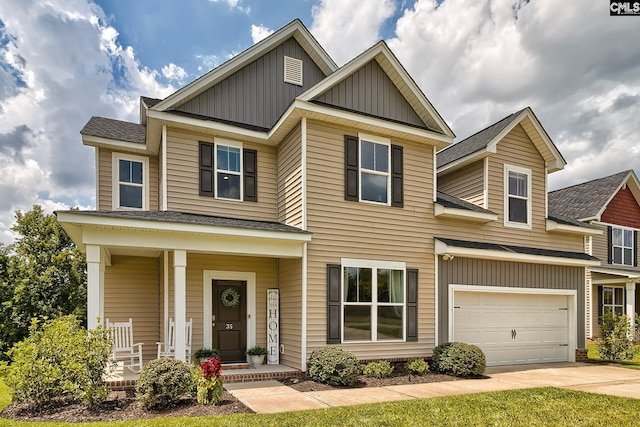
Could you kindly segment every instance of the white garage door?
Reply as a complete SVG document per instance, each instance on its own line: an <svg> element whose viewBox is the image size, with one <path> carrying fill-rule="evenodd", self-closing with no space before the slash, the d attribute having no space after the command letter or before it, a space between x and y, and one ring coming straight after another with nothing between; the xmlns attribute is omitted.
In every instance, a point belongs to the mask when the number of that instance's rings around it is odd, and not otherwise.
<svg viewBox="0 0 640 427"><path fill-rule="evenodd" d="M485 354L488 366L515 364L537 363L567 361L569 354L569 324L568 295L553 295L483 292L455 291L453 305L453 340L478 345Z"/></svg>

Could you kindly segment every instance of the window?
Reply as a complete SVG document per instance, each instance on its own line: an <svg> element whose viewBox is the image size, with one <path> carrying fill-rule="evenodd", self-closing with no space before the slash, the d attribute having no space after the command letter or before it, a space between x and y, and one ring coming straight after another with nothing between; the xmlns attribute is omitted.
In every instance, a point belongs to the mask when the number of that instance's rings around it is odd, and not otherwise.
<svg viewBox="0 0 640 427"><path fill-rule="evenodd" d="M218 140L214 143L200 141L199 146L199 195L229 200L257 201L257 150L243 148L241 144L231 141Z"/></svg>
<svg viewBox="0 0 640 427"><path fill-rule="evenodd" d="M113 163L113 182L112 201L113 209L148 209L147 197L148 173L148 158L118 153L113 153L112 161Z"/></svg>
<svg viewBox="0 0 640 427"><path fill-rule="evenodd" d="M383 264L367 266L367 262L361 261L354 261L343 265L342 296L343 318L342 341L377 341L404 340L405 334L405 268L397 263L391 263L388 267Z"/></svg>
<svg viewBox="0 0 640 427"><path fill-rule="evenodd" d="M505 190L505 207L504 211L505 219L505 225L516 227L530 228L531 224L531 171L520 167L505 165L504 168Z"/></svg>
<svg viewBox="0 0 640 427"><path fill-rule="evenodd" d="M611 234L611 252L612 264L634 266L634 234L633 230L615 227L612 227Z"/></svg>
<svg viewBox="0 0 640 427"><path fill-rule="evenodd" d="M610 313L613 313L621 315L624 314L624 295L625 289L618 287L606 287L602 286L601 295L602 315Z"/></svg>
<svg viewBox="0 0 640 427"><path fill-rule="evenodd" d="M345 200L360 202L361 201L397 207L404 207L403 188L403 146L391 144L389 139L375 136L361 134L357 137L345 135Z"/></svg>

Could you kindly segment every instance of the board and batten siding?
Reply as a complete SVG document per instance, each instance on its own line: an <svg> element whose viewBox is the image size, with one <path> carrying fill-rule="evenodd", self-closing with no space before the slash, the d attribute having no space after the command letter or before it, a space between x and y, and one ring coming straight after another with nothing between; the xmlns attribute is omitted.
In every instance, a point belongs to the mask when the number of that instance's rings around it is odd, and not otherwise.
<svg viewBox="0 0 640 427"><path fill-rule="evenodd" d="M438 296L439 310L438 315L439 339L440 343L448 342L449 302L449 284L524 288L577 290L577 348L585 348L585 324L582 320L585 316L584 282L585 268L502 261L457 257L445 262L442 257L438 257Z"/></svg>
<svg viewBox="0 0 640 427"><path fill-rule="evenodd" d="M482 207L484 207L484 160L480 160L453 172L442 176L438 176L438 190Z"/></svg>
<svg viewBox="0 0 640 427"><path fill-rule="evenodd" d="M313 233L312 241L308 245L308 278L307 353L327 345L327 264L341 264L341 258L405 262L408 268L419 268L418 315L418 342L340 343L341 347L353 352L359 359L422 357L430 355L434 345L434 323L435 303L434 299L433 212L433 151L431 146L393 139L391 143L401 145L404 150L404 207L400 208L369 203L344 201L344 134L357 135L357 130L336 127L310 120L307 127L307 180L308 230Z"/></svg>
<svg viewBox="0 0 640 427"><path fill-rule="evenodd" d="M161 323L159 273L160 264L158 258L124 256L113 255L111 259L112 265L105 268L104 279L104 317L111 322L127 321L132 317L134 342L143 344L143 359L147 361L157 358L157 347L156 342L160 341L160 327Z"/></svg>
<svg viewBox="0 0 640 427"><path fill-rule="evenodd" d="M290 104L292 100L324 78L323 73L294 38L290 38L264 55L244 67L201 94L177 108L181 111L266 128L271 128ZM284 82L284 56L303 60L303 85L300 86Z"/></svg>
<svg viewBox="0 0 640 427"><path fill-rule="evenodd" d="M203 346L203 316L204 312L203 299L203 290L204 270L210 270L236 272L256 272L256 293L255 297L256 305L256 345L265 346L267 342L266 321L266 298L267 288L278 288L277 260L272 258L256 257L249 257L188 253L186 271L186 319L193 318L192 345L192 354ZM174 318L174 294L173 257L172 252L169 257L169 316Z"/></svg>
<svg viewBox="0 0 640 427"><path fill-rule="evenodd" d="M302 164L301 141L301 126L297 126L278 146L277 151L277 186L278 222L301 228L303 224L302 201Z"/></svg>
<svg viewBox="0 0 640 427"><path fill-rule="evenodd" d="M488 157L488 196L489 204L488 209L497 214L498 220L480 224L456 219L436 218L438 227L436 237L440 237L470 241L512 245L564 251L585 253L583 236L567 234L547 232L545 202L546 198L545 177L545 163L531 141L520 126L516 126L504 139L497 144L497 152ZM532 214L532 228L527 229L504 226L504 164L526 168L531 170Z"/></svg>
<svg viewBox="0 0 640 427"><path fill-rule="evenodd" d="M284 353L280 354L280 363L299 369L301 369L302 317L302 260L298 259L280 259L278 262L278 273L280 294L280 343L284 348Z"/></svg>
<svg viewBox="0 0 640 427"><path fill-rule="evenodd" d="M98 155L98 186L98 199L97 204L98 210L113 210L112 200L113 184L113 151L101 148L96 148ZM158 210L159 197L159 160L157 156L149 156L149 181L148 185L149 199L149 210Z"/></svg>
<svg viewBox="0 0 640 427"><path fill-rule="evenodd" d="M319 102L366 114L389 119L421 127L427 127L376 60L372 60L357 71L316 98Z"/></svg>
<svg viewBox="0 0 640 427"><path fill-rule="evenodd" d="M170 211L266 221L277 221L276 196L276 148L264 145L251 143L243 143L243 148L257 150L257 180L258 202L225 200L199 195L199 141L213 142L213 137L184 132L174 129L168 129L167 137L167 206Z"/></svg>

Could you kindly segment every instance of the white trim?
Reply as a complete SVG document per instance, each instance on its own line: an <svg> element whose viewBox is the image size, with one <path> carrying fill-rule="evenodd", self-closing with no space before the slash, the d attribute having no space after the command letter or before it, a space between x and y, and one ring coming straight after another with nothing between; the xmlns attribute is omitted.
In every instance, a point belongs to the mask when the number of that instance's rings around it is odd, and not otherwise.
<svg viewBox="0 0 640 427"><path fill-rule="evenodd" d="M185 250L175 250L173 255L174 277L174 319L176 331L180 331L175 334L175 358L182 361L191 362L186 359L186 337L184 333L186 326L186 294L186 278L187 254Z"/></svg>
<svg viewBox="0 0 640 427"><path fill-rule="evenodd" d="M109 146L105 148L109 148L113 149L113 147L124 149L128 149L135 152L142 154L149 152L146 143L138 143L107 138L89 135L83 135L82 137L83 145L98 147Z"/></svg>
<svg viewBox="0 0 640 427"><path fill-rule="evenodd" d="M244 201L243 186L244 188L244 166L243 143L223 138L214 138L214 165L213 169L214 177L214 195L216 199L238 202ZM226 173L233 175L239 176L239 191L240 189L239 199L235 199L220 197L218 194L218 172ZM240 171L238 172L226 170L218 170L218 149L221 147L240 149L239 160Z"/></svg>
<svg viewBox="0 0 640 427"><path fill-rule="evenodd" d="M224 280L245 281L247 285L246 296L246 313L247 317L246 322L246 329L247 348L254 346L256 341L256 272L250 272L226 271L218 270L203 270L203 347L208 348L212 348L212 316L213 312L212 301L212 280Z"/></svg>
<svg viewBox="0 0 640 427"><path fill-rule="evenodd" d="M503 221L505 227L525 229L530 230L532 227L532 209L533 211L531 190L532 188L532 170L513 165L505 164L503 165L504 207L504 216ZM509 193L509 173L512 172L526 175L527 179L527 194L526 199L527 207L527 223L514 222L509 220L509 199L511 196ZM513 196L521 200L522 200L522 197L518 196Z"/></svg>
<svg viewBox="0 0 640 427"><path fill-rule="evenodd" d="M439 343L439 281L439 264L438 255L434 253L434 284L435 282L434 291L434 349Z"/></svg>
<svg viewBox="0 0 640 427"><path fill-rule="evenodd" d="M302 229L307 231L307 216L308 212L307 197L307 118L302 116L301 123L301 157L302 179Z"/></svg>
<svg viewBox="0 0 640 427"><path fill-rule="evenodd" d="M478 160L483 159L497 152L495 146L488 148L483 148L461 158L437 168L437 172L438 174L450 171L452 172Z"/></svg>
<svg viewBox="0 0 640 427"><path fill-rule="evenodd" d="M359 202L368 203L379 205L390 206L391 202L391 139L362 133L358 133L358 185L359 183L358 194ZM383 172L370 169L366 169L362 167L362 142L366 142L374 144L383 145L387 147L387 172ZM362 174L364 173L377 176L386 176L386 187L387 191L386 198L386 202L381 202L370 200L364 200L362 197L363 191L362 187L363 183Z"/></svg>
<svg viewBox="0 0 640 427"><path fill-rule="evenodd" d="M559 223L551 219L546 219L546 232L559 232L571 234L578 234L590 237L594 235L602 235L603 231L602 230Z"/></svg>
<svg viewBox="0 0 640 427"><path fill-rule="evenodd" d="M116 152L112 152L112 206L113 210L149 210L149 158L145 156L132 155L132 154ZM123 160L142 163L143 168L142 199L142 208L121 207L119 197L119 187L120 183L119 178L119 160Z"/></svg>
<svg viewBox="0 0 640 427"><path fill-rule="evenodd" d="M168 208L168 199L167 201L168 193L168 184L167 179L168 175L167 170L167 145L168 141L167 136L167 127L163 123L162 128L162 159L161 157L162 165L162 196L163 194L161 210L166 211Z"/></svg>
<svg viewBox="0 0 640 427"><path fill-rule="evenodd" d="M590 267L590 271L602 274L614 275L629 279L640 279L640 271L635 272L629 271L620 270L612 268L602 267ZM620 281L620 279L617 280Z"/></svg>
<svg viewBox="0 0 640 427"><path fill-rule="evenodd" d="M302 288L301 295L302 318L301 321L301 348L300 352L301 362L301 370L306 373L307 367L307 330L308 296L308 260L307 255L308 245L305 241L303 245L302 270L301 287Z"/></svg>
<svg viewBox="0 0 640 427"><path fill-rule="evenodd" d="M95 166L95 205L97 210L101 209L100 208L100 196L99 191L100 183L99 154L100 148L96 147L95 148L94 154Z"/></svg>
<svg viewBox="0 0 640 427"><path fill-rule="evenodd" d="M612 254L611 255L611 265L622 267L634 267L633 263L637 253L638 248L636 239L635 234L636 229L629 227L618 225L611 225L611 242L607 242L611 247ZM631 249L631 264L624 263L615 263L614 258L613 251L615 247L620 248L623 261L625 260L624 253L624 249ZM614 245L613 241L614 237L613 235L616 229L620 229L622 233L622 245ZM630 247L624 245L624 232L631 232L632 246Z"/></svg>
<svg viewBox="0 0 640 427"><path fill-rule="evenodd" d="M483 199L483 206L485 209L489 209L489 158L490 157L486 156L483 161Z"/></svg>
<svg viewBox="0 0 640 427"><path fill-rule="evenodd" d="M437 151L436 146L432 146L432 174L433 196L433 202L437 202L437 193L438 189L437 182L437 173L436 169L437 161Z"/></svg>
<svg viewBox="0 0 640 427"><path fill-rule="evenodd" d="M434 216L444 218L451 218L484 223L498 220L498 214L491 213L472 211L471 210L446 207L438 203L434 204Z"/></svg>
<svg viewBox="0 0 640 427"><path fill-rule="evenodd" d="M341 263L342 267L356 267L369 268L393 269L400 270L398 269L406 270L406 263L404 262L383 261L377 260L356 259L346 258L341 258Z"/></svg>
<svg viewBox="0 0 640 427"><path fill-rule="evenodd" d="M168 251L164 250L163 253L163 296L164 300L163 309L164 339L165 344L170 342L169 329L169 256Z"/></svg>
<svg viewBox="0 0 640 427"><path fill-rule="evenodd" d="M568 362L575 362L575 354L577 346L577 323L578 319L577 306L577 290L554 289L538 288L523 288L491 286L449 284L448 295L448 308L449 312L448 323L449 342L454 339L454 294L456 291L463 292L480 292L510 294L549 295L563 295L568 297L569 336L568 341L569 346L568 351Z"/></svg>
<svg viewBox="0 0 640 427"><path fill-rule="evenodd" d="M87 274L87 325L88 329L94 329L99 325L98 318L104 323L104 313L100 311L104 305L100 298L103 294L104 282L104 264L100 245L87 245L86 250Z"/></svg>
<svg viewBox="0 0 640 427"><path fill-rule="evenodd" d="M599 266L601 261L586 260L538 255L533 255L497 250L468 248L462 247L450 246L436 238L435 243L435 254L440 255L448 254L455 256L484 259L510 261L530 263L555 265L574 266L584 267L589 266Z"/></svg>

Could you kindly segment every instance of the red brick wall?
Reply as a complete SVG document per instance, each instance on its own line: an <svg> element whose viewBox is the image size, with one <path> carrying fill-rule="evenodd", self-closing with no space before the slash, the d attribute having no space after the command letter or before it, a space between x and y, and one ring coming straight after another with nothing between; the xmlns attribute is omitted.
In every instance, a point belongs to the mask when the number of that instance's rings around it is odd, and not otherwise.
<svg viewBox="0 0 640 427"><path fill-rule="evenodd" d="M625 186L625 188L620 189L608 205L601 218L602 222L634 228L640 228L640 207L638 203L629 188Z"/></svg>

